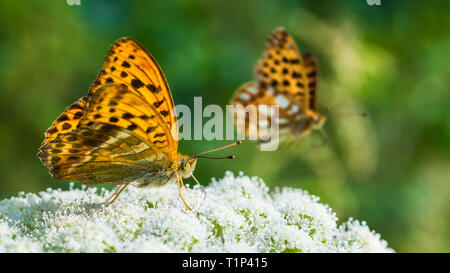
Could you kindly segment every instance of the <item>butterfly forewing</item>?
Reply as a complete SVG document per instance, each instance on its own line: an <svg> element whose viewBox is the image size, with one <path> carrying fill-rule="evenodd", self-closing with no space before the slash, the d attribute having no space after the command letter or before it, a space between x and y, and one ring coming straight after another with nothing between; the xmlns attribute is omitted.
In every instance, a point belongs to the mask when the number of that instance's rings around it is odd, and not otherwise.
<svg viewBox="0 0 450 273"><path fill-rule="evenodd" d="M310 129L310 125L302 121L309 115L314 114L317 103L317 71L315 59L311 54L306 54L302 56L297 46L291 36L284 29L280 27L269 36L264 53L258 61L255 70L255 81L244 84L238 89L232 99L231 104L247 106L275 105L279 106L279 119L277 120L279 127L279 136L283 137L288 135L292 136L300 132L305 132ZM244 126L246 135L255 136L253 128L258 128L257 133L259 139L263 137L259 131L265 126L270 126L272 121L268 123L258 120L252 122L246 115L245 119L237 122Z"/></svg>
<svg viewBox="0 0 450 273"><path fill-rule="evenodd" d="M121 38L112 45L104 61L102 68L97 77L91 85L87 95L71 105L65 110L45 133L46 138L43 143L44 144L55 138L57 134L62 133L69 132L75 129L85 110L86 102L98 89L104 85L113 83L124 84L131 90L143 97L151 105L156 109L167 125L172 134L176 150L178 143L177 131L174 125L176 121L176 114L174 111L174 105L171 93L166 80L161 69L152 56L140 45L135 41L129 38Z"/></svg>
<svg viewBox="0 0 450 273"><path fill-rule="evenodd" d="M274 88L276 94L285 95L289 94L294 98L296 102L303 110L307 107L306 102L308 99L308 95L306 85L305 70L303 66L304 61L295 43L287 31L282 28L277 28L270 36L266 45L266 49L256 66L255 71L255 77L258 82Z"/></svg>
<svg viewBox="0 0 450 273"><path fill-rule="evenodd" d="M308 99L307 85L303 63L304 61L295 43L288 33L282 28L278 28L269 36L264 53L257 63L255 70L255 82L246 83L237 90L232 100L232 104L245 106L252 105L275 105L279 106L279 119L278 119L280 137L289 132L293 119L306 110ZM245 123L245 133L250 136L252 122L247 119ZM259 135L260 129L263 129L259 121L256 125L258 134L258 138L263 138L268 137ZM269 117L269 123L263 122L263 126L270 126L272 122Z"/></svg>
<svg viewBox="0 0 450 273"><path fill-rule="evenodd" d="M124 84L131 90L142 97L156 109L167 125L171 130L176 121L176 113L174 113L174 103L167 82L161 69L152 56L140 45L135 41L129 38L121 38L113 44L105 59L104 64L97 78L92 84L90 89L87 95L95 93L98 88L104 85L113 83ZM172 130L173 138L175 142L175 148L178 144L177 130Z"/></svg>
<svg viewBox="0 0 450 273"><path fill-rule="evenodd" d="M93 123L101 123L113 125L127 130L145 142L155 147L168 156L170 160L174 160L176 156L176 151L175 142L168 127L163 118L159 113L152 105L147 103L144 98L134 93L125 85L106 85L95 92L88 104L88 108L86 114L80 122L80 126L89 126Z"/></svg>

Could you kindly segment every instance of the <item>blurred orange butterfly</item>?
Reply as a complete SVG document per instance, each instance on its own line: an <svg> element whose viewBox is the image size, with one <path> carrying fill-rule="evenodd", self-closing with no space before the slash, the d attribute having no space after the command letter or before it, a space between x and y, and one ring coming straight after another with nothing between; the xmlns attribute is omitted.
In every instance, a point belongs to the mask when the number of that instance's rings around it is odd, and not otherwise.
<svg viewBox="0 0 450 273"><path fill-rule="evenodd" d="M129 38L122 38L114 43L108 53L102 68L95 81L91 84L88 94L69 106L65 110L45 133L45 139L41 145L38 155L44 165L48 167L52 177L56 179L75 180L87 185L100 184L115 184L120 185L109 199L110 205L128 185L132 184L138 187L159 186L177 180L179 188L179 194L185 205L189 208L181 194L182 178L193 177L198 155L189 157L177 153L178 145L178 134L173 99L167 82L160 67L149 53L135 41Z"/></svg>
<svg viewBox="0 0 450 273"><path fill-rule="evenodd" d="M279 107L279 117L277 121L279 126L279 136L269 135L264 135L268 126L273 124L270 116L264 117L268 122L259 122L255 119L251 120L246 116L246 120L238 120L237 123L244 126L238 126L246 135L254 137L261 143L270 142L273 137L278 137L282 140L287 139L296 140L307 135L314 129L322 131L326 117L316 111L318 98L318 73L315 59L311 53L302 55L292 38L284 28L279 27L269 36L266 48L255 69L255 81L243 84L235 93L231 101L233 105L246 107L250 105L258 106L267 105L275 105ZM256 108L261 119L264 114ZM252 126L257 130L251 130Z"/></svg>

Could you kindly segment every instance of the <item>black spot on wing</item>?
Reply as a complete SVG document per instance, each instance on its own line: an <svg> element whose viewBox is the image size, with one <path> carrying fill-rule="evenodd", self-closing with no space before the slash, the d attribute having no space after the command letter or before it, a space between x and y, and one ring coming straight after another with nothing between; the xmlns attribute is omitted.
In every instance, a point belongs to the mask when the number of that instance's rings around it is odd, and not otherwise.
<svg viewBox="0 0 450 273"><path fill-rule="evenodd" d="M73 119L79 119L83 116L83 112L79 111L75 113Z"/></svg>
<svg viewBox="0 0 450 273"><path fill-rule="evenodd" d="M64 114L60 116L57 120L57 122L68 121L69 119L66 114Z"/></svg>
<svg viewBox="0 0 450 273"><path fill-rule="evenodd" d="M69 123L64 123L62 127L63 130L67 130L71 128L73 126Z"/></svg>
<svg viewBox="0 0 450 273"><path fill-rule="evenodd" d="M123 118L128 120L129 119L134 118L134 115L130 113L124 113L122 116Z"/></svg>
<svg viewBox="0 0 450 273"><path fill-rule="evenodd" d="M152 84L149 84L145 86L153 93L156 94L160 92L161 90L161 88L160 87L156 87L156 86Z"/></svg>
<svg viewBox="0 0 450 273"><path fill-rule="evenodd" d="M58 130L55 126L54 128L50 129L47 131L49 134L53 134L59 131Z"/></svg>
<svg viewBox="0 0 450 273"><path fill-rule="evenodd" d="M54 164L60 161L62 159L60 158L61 157L55 156L51 158L51 163Z"/></svg>
<svg viewBox="0 0 450 273"><path fill-rule="evenodd" d="M163 99L160 101L154 102L153 105L155 108L159 108L159 106L163 103L165 99Z"/></svg>
<svg viewBox="0 0 450 273"><path fill-rule="evenodd" d="M131 82L132 87L136 89L140 88L144 86L144 84L141 80L137 79L133 79Z"/></svg>
<svg viewBox="0 0 450 273"><path fill-rule="evenodd" d="M158 126L151 126L153 127L148 127L146 131L147 135L148 134L154 131L154 129L155 131Z"/></svg>
<svg viewBox="0 0 450 273"><path fill-rule="evenodd" d="M313 71L309 73L308 72L307 77L312 78L316 76L316 71Z"/></svg>
<svg viewBox="0 0 450 273"><path fill-rule="evenodd" d="M137 129L139 127L135 124L134 123L130 124L127 128L127 129L132 131L133 130Z"/></svg>

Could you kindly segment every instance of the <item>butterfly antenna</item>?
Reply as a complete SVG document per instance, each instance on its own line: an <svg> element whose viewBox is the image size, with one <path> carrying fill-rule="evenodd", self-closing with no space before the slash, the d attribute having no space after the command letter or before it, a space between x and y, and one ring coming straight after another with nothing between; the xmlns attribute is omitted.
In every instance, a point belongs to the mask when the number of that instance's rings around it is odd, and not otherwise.
<svg viewBox="0 0 450 273"><path fill-rule="evenodd" d="M231 156L220 157L216 157L200 156L194 156L192 157L199 158L214 159L233 159L237 158L233 155L229 155Z"/></svg>
<svg viewBox="0 0 450 273"><path fill-rule="evenodd" d="M345 116L359 116L364 118L368 116L368 114L367 112L353 113L338 112L334 112L334 115ZM330 108L329 106L325 106L324 110L324 114L328 114L330 112Z"/></svg>
<svg viewBox="0 0 450 273"><path fill-rule="evenodd" d="M180 179L181 185L187 192L190 192L190 190L184 185L182 177L180 175Z"/></svg>
<svg viewBox="0 0 450 273"><path fill-rule="evenodd" d="M368 116L368 113L366 112L363 112L359 113L340 113L341 116L358 116L364 118Z"/></svg>
<svg viewBox="0 0 450 273"><path fill-rule="evenodd" d="M181 178L176 171L175 173L177 177L178 188L179 194L179 195L185 206L190 210L192 210L190 206L188 206L181 193L181 186L182 182Z"/></svg>
<svg viewBox="0 0 450 273"><path fill-rule="evenodd" d="M202 156L202 154L210 153L213 152L228 148L234 146L238 145L242 143L242 141L237 141L237 142L230 144L226 145L222 147L207 151L199 153L189 158L188 161L193 158L198 158L217 159L235 159L235 156L233 155L228 156L224 157L214 157Z"/></svg>
<svg viewBox="0 0 450 273"><path fill-rule="evenodd" d="M237 142L230 144L226 145L222 147L207 151L196 154L199 155L212 152L228 148L234 146L238 145L242 143L242 141L237 141Z"/></svg>

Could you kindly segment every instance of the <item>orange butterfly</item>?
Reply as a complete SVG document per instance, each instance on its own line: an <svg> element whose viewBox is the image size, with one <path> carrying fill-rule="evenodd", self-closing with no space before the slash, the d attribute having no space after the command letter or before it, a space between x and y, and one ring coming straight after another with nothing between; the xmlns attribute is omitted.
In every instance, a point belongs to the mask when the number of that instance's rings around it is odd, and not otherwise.
<svg viewBox="0 0 450 273"><path fill-rule="evenodd" d="M314 129L321 130L327 118L316 111L318 96L317 86L318 82L318 73L315 58L310 54L301 54L294 41L284 28L278 27L269 37L266 48L255 69L255 81L243 84L235 93L231 101L233 105L246 107L250 105L259 106L265 105L269 106L274 105L279 106L279 117L277 121L279 126L279 139L289 138L295 140L307 135ZM271 116L266 116L268 122L259 122L255 119L251 120L246 115L245 120L237 120L237 124L244 124L241 128L244 133L257 139L261 143L270 142L274 135L264 135L265 129L272 124ZM258 114L264 116L258 108ZM252 126L257 130L251 130Z"/></svg>
<svg viewBox="0 0 450 273"><path fill-rule="evenodd" d="M88 94L69 106L65 110L45 133L45 138L37 155L48 169L54 179L75 180L87 185L100 184L115 184L120 185L109 199L111 204L126 187L131 184L139 187L158 186L177 180L179 188L179 194L185 205L189 208L181 194L182 178L193 177L193 172L200 154L189 157L177 153L178 145L178 134L173 99L163 72L152 56L135 41L129 38L122 38L114 43L108 53L102 68L95 81L91 84ZM223 148L238 144L239 142L223 147Z"/></svg>

